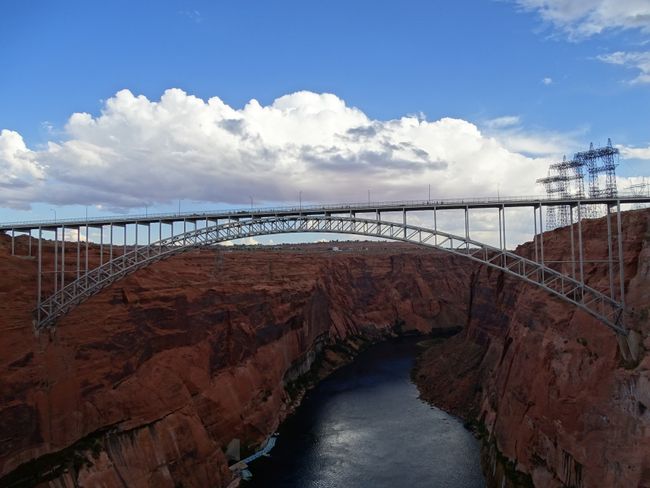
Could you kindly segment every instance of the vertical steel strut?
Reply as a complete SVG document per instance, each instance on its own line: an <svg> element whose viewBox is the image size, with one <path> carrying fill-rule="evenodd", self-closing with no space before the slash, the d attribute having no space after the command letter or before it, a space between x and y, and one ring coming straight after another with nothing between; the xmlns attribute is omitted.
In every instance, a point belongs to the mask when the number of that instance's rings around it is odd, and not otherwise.
<svg viewBox="0 0 650 488"><path fill-rule="evenodd" d="M618 251L619 270L620 278L619 276L620 284L620 302L624 310L625 307L625 279L623 246L622 235L622 219L620 205L620 200L617 199L617 229Z"/></svg>
<svg viewBox="0 0 650 488"><path fill-rule="evenodd" d="M569 206L570 214L570 243L571 255L572 275L571 275L575 280L576 274L576 269L574 237L573 211L573 206L571 205Z"/></svg>
<svg viewBox="0 0 650 488"><path fill-rule="evenodd" d="M578 220L578 241L579 263L579 269L580 283L585 284L584 275L584 262L583 249L582 226L582 207L579 201L577 206Z"/></svg>
<svg viewBox="0 0 650 488"><path fill-rule="evenodd" d="M606 214L607 226L607 234L608 256L608 272L609 280L610 296L613 300L615 297L614 279L613 260L612 236L611 221L611 206L608 202L606 206L607 208Z"/></svg>

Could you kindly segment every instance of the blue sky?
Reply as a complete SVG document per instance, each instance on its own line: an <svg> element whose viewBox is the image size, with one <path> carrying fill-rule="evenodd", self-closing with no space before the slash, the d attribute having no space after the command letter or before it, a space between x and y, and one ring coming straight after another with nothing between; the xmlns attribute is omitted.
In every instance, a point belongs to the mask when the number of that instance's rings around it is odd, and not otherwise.
<svg viewBox="0 0 650 488"><path fill-rule="evenodd" d="M0 54L3 68L0 80L0 128L19 134L6 144L4 171L16 173L0 186L0 221L48 217L53 207L62 215L77 213L89 204L93 213L172 209L183 199L183 207L246 206L252 193L259 205L283 202L302 189L307 201L363 199L367 187L376 188L377 199L413 197L415 181L433 182L435 195L454 196L482 185L445 184L468 161L500 165L529 164L545 173L546 162L611 137L615 143L632 150L618 172L627 177L650 175L650 83L636 78L650 67L649 27L625 16L625 8L645 9L637 0L619 1L621 11L602 32L589 32L610 0L589 0L584 15L575 17L560 1L337 1L140 2L32 1L4 1L0 18ZM425 159L391 152L386 163L381 149L336 148L337 171L350 171L351 187L358 186L364 191L318 191L328 177L331 140L318 141L313 133L303 136L301 149L285 164L284 148L293 141L277 136L267 124L255 135L264 147L255 146L255 162L270 147L279 155L259 171L268 175L262 181L243 179L251 170L244 156L237 152L237 167L207 157L216 150L210 146L192 147L167 137L177 126L155 121L150 147L130 142L133 152L128 152L119 134L148 129L144 120L119 126L133 104L127 96L99 134L65 127L73 113L87 113L96 120L121 89L155 104L172 87L205 101L215 96L234 111L242 111L252 98L268 108L280 97L298 92L330 93L365 116L342 124L346 128L379 126L397 141L429 154ZM152 192L145 188L149 175L169 171L156 152L164 139L172 151L185 155L165 164L187 165L187 175L179 173L178 191ZM444 136L431 132L441 148L418 143L426 136L387 124L406 116L433 123L447 117L467 123L444 127ZM283 114L323 112L334 102L317 97L301 97L286 101ZM489 183L491 195L498 184L504 193L535 191L533 186L517 186L515 180L525 169L512 173L502 167L499 179ZM138 201L139 187L118 181L98 192L109 176L141 164L143 168L128 177L141 180L142 204ZM482 157L455 154L445 143L464 144L464 137L471 137ZM102 173L73 159L80 156L101 159ZM216 196L194 186L214 178ZM197 159L216 171L208 174L190 169ZM390 185L375 183L410 172L403 183ZM240 115L247 127L257 127L257 115ZM65 155L47 150L51 142L69 149ZM359 172L344 166L351 151ZM280 187L285 181L291 188L273 193L261 187ZM129 186L127 191L113 200L106 196ZM24 142L19 157L6 155ZM319 161L305 170L304 161ZM481 135L473 134L469 125L477 127ZM120 139L113 148L105 141ZM308 125L318 134L318 123ZM317 155L304 149L318 147ZM83 182L74 175L84 173Z"/></svg>

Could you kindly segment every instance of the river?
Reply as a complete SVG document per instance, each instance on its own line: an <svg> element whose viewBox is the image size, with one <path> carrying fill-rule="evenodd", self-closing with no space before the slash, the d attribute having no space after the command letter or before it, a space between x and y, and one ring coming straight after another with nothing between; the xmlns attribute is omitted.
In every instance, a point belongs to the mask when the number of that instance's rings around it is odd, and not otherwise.
<svg viewBox="0 0 650 488"><path fill-rule="evenodd" d="M276 445L269 457L261 458L251 463L252 480L243 483L241 487L342 488L366 487L379 488L410 487L478 488L486 486L480 468L478 441L464 427L460 420L419 400L417 387L409 379L417 349L416 340L403 339L376 345L361 353L353 363L338 370L310 392L296 412L281 425Z"/></svg>

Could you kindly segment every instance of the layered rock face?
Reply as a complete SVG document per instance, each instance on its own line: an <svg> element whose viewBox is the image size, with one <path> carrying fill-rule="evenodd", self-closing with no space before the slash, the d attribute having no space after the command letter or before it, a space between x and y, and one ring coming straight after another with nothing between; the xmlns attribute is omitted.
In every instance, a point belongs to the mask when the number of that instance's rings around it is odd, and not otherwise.
<svg viewBox="0 0 650 488"><path fill-rule="evenodd" d="M461 325L466 321L472 265L465 259L403 245L376 243L344 244L341 252L333 252L325 245L259 250L206 249L175 257L137 272L88 300L59 321L55 330L35 335L30 318L36 294L36 262L28 256L26 240L18 241L17 256L10 256L9 239L2 237L0 249L0 485L171 487L227 486L231 479L224 452L233 438L250 448L259 444L287 414L291 399L287 388L321 356L335 364L337 352L322 353L328 345L373 340L404 328L428 332L433 328ZM91 247L91 265L98 261L98 249ZM76 253L67 251L69 270ZM45 248L51 257L53 246L47 241Z"/></svg>
<svg viewBox="0 0 650 488"><path fill-rule="evenodd" d="M650 211L624 212L623 238L626 302L633 315L627 318L627 325L637 330L643 342L638 363L627 362L621 355L614 333L589 315L543 292L483 266L472 278L470 311L466 327L462 333L428 350L420 360L417 381L425 398L475 422L484 439L483 464L490 486L587 487L650 487L650 359L643 350L650 348ZM570 247L569 229L561 229L545 234L544 244L545 258L569 272ZM584 221L583 234L587 258L607 260L606 220ZM601 290L608 290L609 277L603 263L587 263L584 272L588 283ZM529 243L518 250L522 254L533 255L533 247ZM618 272L614 280L618 290Z"/></svg>

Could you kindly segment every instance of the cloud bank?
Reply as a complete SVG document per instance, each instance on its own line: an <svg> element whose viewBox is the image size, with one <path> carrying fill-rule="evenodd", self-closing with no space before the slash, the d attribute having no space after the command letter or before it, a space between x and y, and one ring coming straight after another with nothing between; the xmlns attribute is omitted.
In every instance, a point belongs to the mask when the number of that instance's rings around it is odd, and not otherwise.
<svg viewBox="0 0 650 488"><path fill-rule="evenodd" d="M436 198L494 195L499 184L502 194L539 194L534 180L546 172L548 159L541 159L540 155L557 157L563 149L513 132L510 127L519 121L514 116L495 120L491 129L508 128L500 138L494 130L487 135L469 121L447 118L429 122L421 116L407 116L391 120L375 120L332 94L302 91L283 96L264 106L254 99L238 110L215 97L205 101L178 89L168 89L157 102L123 89L105 102L99 116L76 112L69 117L61 140L51 140L39 149L28 149L19 133L8 130L0 132L0 206L26 209L33 203L98 205L115 209L172 202L181 199L247 206L252 196L256 204L297 201L299 191L304 201L364 201L369 189L373 200L426 198L429 183Z"/></svg>

